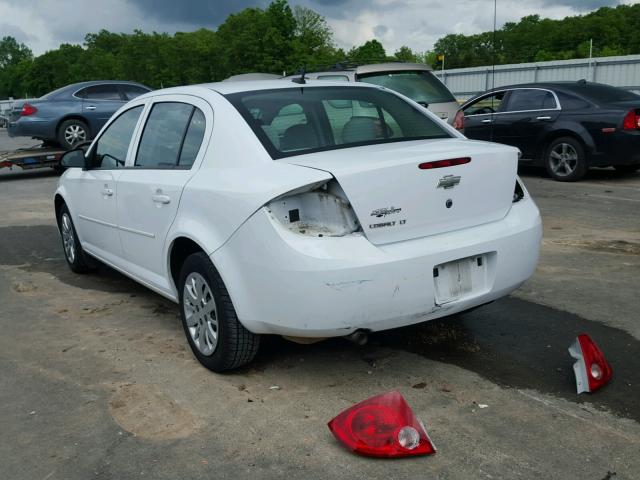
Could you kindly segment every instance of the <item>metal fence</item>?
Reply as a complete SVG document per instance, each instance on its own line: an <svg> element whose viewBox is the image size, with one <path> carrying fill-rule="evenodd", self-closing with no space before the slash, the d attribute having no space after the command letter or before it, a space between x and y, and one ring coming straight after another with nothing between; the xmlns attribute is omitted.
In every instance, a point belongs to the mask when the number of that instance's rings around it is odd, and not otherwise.
<svg viewBox="0 0 640 480"><path fill-rule="evenodd" d="M434 72L453 93L458 99L463 100L492 88L507 85L534 82L573 80L585 79L591 81L613 85L640 93L640 55L607 57L504 65L476 67L438 71Z"/></svg>

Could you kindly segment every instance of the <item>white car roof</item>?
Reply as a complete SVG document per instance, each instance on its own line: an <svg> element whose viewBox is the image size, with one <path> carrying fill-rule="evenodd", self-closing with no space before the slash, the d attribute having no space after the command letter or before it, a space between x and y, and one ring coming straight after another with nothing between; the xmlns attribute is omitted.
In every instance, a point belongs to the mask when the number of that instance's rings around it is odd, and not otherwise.
<svg viewBox="0 0 640 480"><path fill-rule="evenodd" d="M213 90L223 95L242 92L303 87L321 87L334 86L346 88L356 87L373 88L380 88L374 85L362 84L356 85L341 81L337 81L315 80L307 79L305 84L296 83L288 79L279 79L277 80L234 81L219 82L199 85L199 86Z"/></svg>

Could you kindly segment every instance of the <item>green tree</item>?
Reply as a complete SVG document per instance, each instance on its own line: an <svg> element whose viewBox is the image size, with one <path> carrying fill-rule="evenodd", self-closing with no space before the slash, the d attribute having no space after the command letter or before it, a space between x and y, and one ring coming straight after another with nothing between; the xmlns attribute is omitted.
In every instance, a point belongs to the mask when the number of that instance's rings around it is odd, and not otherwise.
<svg viewBox="0 0 640 480"><path fill-rule="evenodd" d="M386 53L381 43L377 40L373 39L366 42L362 45L357 47L353 47L347 54L348 60L360 63L370 63L383 62L387 60Z"/></svg>
<svg viewBox="0 0 640 480"><path fill-rule="evenodd" d="M5 36L0 41L0 69L4 69L12 65L15 65L24 60L29 60L33 58L32 51L27 46L22 43L17 42L15 38L11 36Z"/></svg>

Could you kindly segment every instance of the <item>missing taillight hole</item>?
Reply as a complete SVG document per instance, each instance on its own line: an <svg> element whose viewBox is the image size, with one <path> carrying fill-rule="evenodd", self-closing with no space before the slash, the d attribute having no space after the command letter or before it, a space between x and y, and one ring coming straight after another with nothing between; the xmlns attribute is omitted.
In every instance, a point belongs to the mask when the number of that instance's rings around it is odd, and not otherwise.
<svg viewBox="0 0 640 480"><path fill-rule="evenodd" d="M298 222L300 219L299 209L292 209L294 210L289 210L289 215L288 215L290 224L291 223Z"/></svg>
<svg viewBox="0 0 640 480"><path fill-rule="evenodd" d="M291 231L297 234L318 238L343 236L362 231L353 209L344 192L335 179L320 185L311 185L307 188L299 188L270 202L266 207L272 218Z"/></svg>

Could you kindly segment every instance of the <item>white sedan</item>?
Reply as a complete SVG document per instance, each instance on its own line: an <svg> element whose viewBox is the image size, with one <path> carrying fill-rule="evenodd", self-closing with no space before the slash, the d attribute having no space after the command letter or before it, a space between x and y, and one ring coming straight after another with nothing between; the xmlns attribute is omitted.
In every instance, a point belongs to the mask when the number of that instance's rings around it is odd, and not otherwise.
<svg viewBox="0 0 640 480"><path fill-rule="evenodd" d="M325 82L296 83L280 81L228 82L153 91L128 103L113 116L86 151L72 150L63 157L64 172L55 195L55 209L66 258L73 272L91 271L97 259L179 304L186 337L197 359L213 372L233 369L248 362L256 355L261 334L277 334L300 339L352 336L423 322L473 308L509 294L533 274L538 259L541 237L541 222L538 209L517 177L518 151L512 147L469 140L408 98L382 87Z"/></svg>

